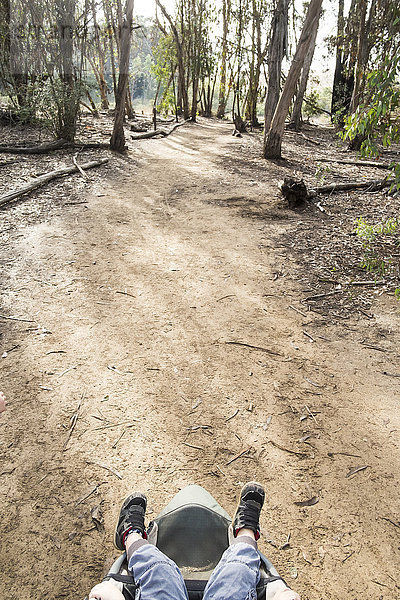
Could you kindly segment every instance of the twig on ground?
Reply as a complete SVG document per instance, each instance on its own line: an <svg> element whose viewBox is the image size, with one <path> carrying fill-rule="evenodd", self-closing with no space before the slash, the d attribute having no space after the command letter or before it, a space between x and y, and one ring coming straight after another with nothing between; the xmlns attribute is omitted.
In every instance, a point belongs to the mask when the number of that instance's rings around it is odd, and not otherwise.
<svg viewBox="0 0 400 600"><path fill-rule="evenodd" d="M226 466L230 465L232 463L246 454L251 450L251 447L243 451L238 454L226 463Z"/></svg>
<svg viewBox="0 0 400 600"><path fill-rule="evenodd" d="M67 447L69 441L76 426L79 416L79 412L83 402L84 401L86 392L84 391L81 396L77 409L70 419L70 428L68 436L63 448L63 451L65 451Z"/></svg>
<svg viewBox="0 0 400 600"><path fill-rule="evenodd" d="M366 465L358 467L352 469L347 473L346 478L351 478L357 473L366 470L369 466L370 465Z"/></svg>
<svg viewBox="0 0 400 600"><path fill-rule="evenodd" d="M58 378L60 378L67 373L72 370L77 368L78 366L79 365L76 365L72 366L68 368L62 372L58 375Z"/></svg>
<svg viewBox="0 0 400 600"><path fill-rule="evenodd" d="M232 419L239 413L239 409L236 409L234 413L232 415L225 419L225 421L226 423Z"/></svg>
<svg viewBox="0 0 400 600"><path fill-rule="evenodd" d="M100 467L106 470L107 470L117 477L118 479L122 480L123 478L121 474L118 471L111 467L103 463L96 462L92 461L87 461L86 460L87 464L92 464Z"/></svg>
<svg viewBox="0 0 400 600"><path fill-rule="evenodd" d="M317 424L318 424L316 418L314 414L312 413L307 405L305 405L305 407L307 411L310 416L315 422Z"/></svg>
<svg viewBox="0 0 400 600"><path fill-rule="evenodd" d="M272 440L269 440L270 443L275 447L281 450L297 456L306 457L308 457L308 455L304 453L292 450L284 447L277 443Z"/></svg>
<svg viewBox="0 0 400 600"><path fill-rule="evenodd" d="M386 521L390 523L397 528L399 528L400 530L400 523L397 523L392 520L389 518L385 517L381 517L381 519Z"/></svg>
<svg viewBox="0 0 400 600"><path fill-rule="evenodd" d="M36 321L20 318L7 316L5 315L0 314L0 318L7 320L11 320L30 323L35 323Z"/></svg>
<svg viewBox="0 0 400 600"><path fill-rule="evenodd" d="M87 182L88 178L86 174L80 166L77 161L77 159L78 153L73 156L73 162L76 167L80 173L83 179Z"/></svg>
<svg viewBox="0 0 400 600"><path fill-rule="evenodd" d="M97 491L97 490L101 484L96 484L88 493L76 501L75 506L77 506L82 503Z"/></svg>
<svg viewBox="0 0 400 600"><path fill-rule="evenodd" d="M223 300L224 299L231 298L229 297L234 297L237 295L233 294L229 294L231 295L227 295L220 298L215 301L218 302L219 302Z"/></svg>
<svg viewBox="0 0 400 600"><path fill-rule="evenodd" d="M289 305L289 308L293 310L301 315L306 318L309 316L307 315L292 305Z"/></svg>
<svg viewBox="0 0 400 600"><path fill-rule="evenodd" d="M117 445L122 438L126 432L128 430L124 429L126 430L123 430L121 434L118 438L114 443L111 447L115 449L117 446Z"/></svg>
<svg viewBox="0 0 400 600"><path fill-rule="evenodd" d="M261 347L246 343L237 341L226 341L225 344L232 345L237 345L265 352L272 355L278 356L282 356L280 353L270 349L263 347Z"/></svg>
<svg viewBox="0 0 400 600"><path fill-rule="evenodd" d="M302 302L313 301L326 297L331 296L342 292L338 290L336 290L334 291L322 294L319 294L307 297L302 300Z"/></svg>
<svg viewBox="0 0 400 600"><path fill-rule="evenodd" d="M118 294L129 296L133 298L136 298L136 296L125 291L116 291L117 295Z"/></svg>
<svg viewBox="0 0 400 600"><path fill-rule="evenodd" d="M303 329L303 334L310 339L311 342L315 342L315 339L308 333L304 330Z"/></svg>
<svg viewBox="0 0 400 600"><path fill-rule="evenodd" d="M194 445L186 442L181 442L185 445L191 448L201 450L205 451L204 450L204 448L199 446Z"/></svg>
<svg viewBox="0 0 400 600"><path fill-rule="evenodd" d="M129 423L129 425L127 425L127 428L135 426L136 423L131 423L131 422L133 418L132 418L129 420L118 423L116 423L99 427L95 428L94 427L94 431L103 430L103 429L112 428ZM137 421L137 419L135 419L133 420Z"/></svg>

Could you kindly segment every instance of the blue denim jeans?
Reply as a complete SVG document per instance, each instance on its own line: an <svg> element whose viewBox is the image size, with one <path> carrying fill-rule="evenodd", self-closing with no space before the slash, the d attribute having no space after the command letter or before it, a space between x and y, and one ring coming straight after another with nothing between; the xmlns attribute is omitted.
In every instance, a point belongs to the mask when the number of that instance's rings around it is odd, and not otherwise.
<svg viewBox="0 0 400 600"><path fill-rule="evenodd" d="M254 541L246 537L246 541L241 541L237 538L233 544L225 551L208 582L204 594L204 600L257 600L256 588L259 578L260 558ZM128 558L129 569L139 587L138 598L142 600L187 600L188 596L182 575L176 564L162 553L159 549L142 539L131 547Z"/></svg>

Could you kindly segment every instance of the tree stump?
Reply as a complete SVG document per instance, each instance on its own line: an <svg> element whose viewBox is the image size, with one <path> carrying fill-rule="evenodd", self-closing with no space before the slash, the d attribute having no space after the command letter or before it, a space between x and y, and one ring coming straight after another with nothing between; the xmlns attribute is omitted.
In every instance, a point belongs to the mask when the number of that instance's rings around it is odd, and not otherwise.
<svg viewBox="0 0 400 600"><path fill-rule="evenodd" d="M289 177L285 177L281 190L284 197L287 201L290 209L294 209L302 205L309 197L308 191L303 179L297 179Z"/></svg>

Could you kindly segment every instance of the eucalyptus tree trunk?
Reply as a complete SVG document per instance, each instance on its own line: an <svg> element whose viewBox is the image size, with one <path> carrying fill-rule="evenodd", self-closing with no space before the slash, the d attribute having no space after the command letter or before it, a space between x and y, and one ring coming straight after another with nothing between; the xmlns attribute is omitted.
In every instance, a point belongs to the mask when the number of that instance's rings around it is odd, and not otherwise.
<svg viewBox="0 0 400 600"><path fill-rule="evenodd" d="M270 44L268 52L268 83L264 115L264 144L279 99L281 78L282 62L287 52L288 26L288 0L278 0L271 26L272 31Z"/></svg>
<svg viewBox="0 0 400 600"><path fill-rule="evenodd" d="M0 0L0 81L3 85L3 87L10 83L10 16L11 18L10 9L10 0Z"/></svg>
<svg viewBox="0 0 400 600"><path fill-rule="evenodd" d="M236 41L237 51L236 62L237 60L237 66L236 81L234 85L234 93L232 109L232 120L234 121L236 128L240 131L245 131L245 123L242 121L240 105L240 83L242 63L242 41L244 26L244 18L243 13L244 11L243 0L239 0L238 13L238 21Z"/></svg>
<svg viewBox="0 0 400 600"><path fill-rule="evenodd" d="M315 49L316 39L318 31L318 24L312 35L309 49L305 58L299 85L294 104L291 119L291 127L296 131L300 131L302 123L302 108L304 97L307 87L308 80Z"/></svg>
<svg viewBox="0 0 400 600"><path fill-rule="evenodd" d="M116 72L115 57L114 38L117 39L117 29L111 5L109 0L103 0L103 8L106 18L107 25L107 29L108 47L110 56L112 73L113 83L114 99L116 98L117 90L117 81ZM117 52L118 55L118 49Z"/></svg>
<svg viewBox="0 0 400 600"><path fill-rule="evenodd" d="M76 130L76 122L79 105L79 90L76 89L75 84L73 58L73 46L75 22L75 12L76 4L75 0L58 0L56 5L58 18L57 24L59 39L59 45L61 61L59 66L62 85L60 95L57 99L58 120L57 133L58 137L70 141L74 141Z"/></svg>
<svg viewBox="0 0 400 600"><path fill-rule="evenodd" d="M354 79L354 85L350 108L350 113L354 113L359 104L363 89L364 77L365 70L367 66L370 51L369 36L372 24L374 20L376 8L376 0L372 0L369 12L368 20L366 20L366 14L367 4L366 0L360 0L357 13L358 17L357 21L359 25L357 45L357 55Z"/></svg>
<svg viewBox="0 0 400 600"><path fill-rule="evenodd" d="M203 0L196 2L196 0L192 0L191 7L191 17L192 25L191 29L192 47L191 57L192 69L192 96L191 119L196 122L198 98L199 83L201 67L201 56L203 28L203 17L204 5Z"/></svg>
<svg viewBox="0 0 400 600"><path fill-rule="evenodd" d="M94 33L95 39L98 58L98 77L99 87L101 102L101 109L106 110L110 107L109 106L107 95L107 84L105 78L105 57L104 50L100 36L100 28L98 24L97 19L95 0L91 0L91 7L93 18Z"/></svg>
<svg viewBox="0 0 400 600"><path fill-rule="evenodd" d="M227 61L228 42L229 18L231 8L231 4L230 0L223 0L222 5L223 32L221 50L221 67L220 76L219 99L217 114L217 118L223 118L225 114L228 95L226 89Z"/></svg>
<svg viewBox="0 0 400 600"><path fill-rule="evenodd" d="M331 118L333 122L339 117L342 125L344 123L343 114L348 107L351 100L352 90L352 84L345 69L344 42L345 29L344 10L344 0L339 0L338 7L337 35L336 40L336 61L333 85L332 93L331 112Z"/></svg>
<svg viewBox="0 0 400 600"><path fill-rule="evenodd" d="M185 67L184 55L184 51L179 33L173 20L164 7L160 0L156 0L156 4L160 9L162 13L169 23L174 37L177 54L178 78L178 98L181 102L183 114L185 120L189 119L189 103L187 79L187 75Z"/></svg>
<svg viewBox="0 0 400 600"><path fill-rule="evenodd" d="M285 123L291 102L294 95L304 61L310 46L314 31L318 27L322 0L311 0L309 6L302 31L290 69L288 74L268 132L265 136L264 143L264 158L273 159L281 158L281 146Z"/></svg>
<svg viewBox="0 0 400 600"><path fill-rule="evenodd" d="M129 76L129 59L131 42L132 20L134 0L126 0L126 7L125 16L122 25L120 40L120 57L118 83L115 112L114 127L110 142L110 149L122 152L125 148L125 139L123 126L125 111L127 85Z"/></svg>

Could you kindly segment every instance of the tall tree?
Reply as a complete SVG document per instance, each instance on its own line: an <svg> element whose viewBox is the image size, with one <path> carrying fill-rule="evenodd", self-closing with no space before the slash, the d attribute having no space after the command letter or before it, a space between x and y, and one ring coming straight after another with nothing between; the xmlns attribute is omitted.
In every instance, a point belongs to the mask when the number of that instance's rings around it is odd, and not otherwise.
<svg viewBox="0 0 400 600"><path fill-rule="evenodd" d="M345 31L344 4L344 0L338 0L338 15L337 24L336 47L336 61L332 93L331 111L332 121L341 120L343 125L343 107L347 109L350 104L354 82L353 75L346 70L345 59L346 58L344 45ZM350 12L353 8L352 5Z"/></svg>
<svg viewBox="0 0 400 600"><path fill-rule="evenodd" d="M103 41L101 38L101 32L97 17L97 8L95 0L91 0L91 7L93 22L95 43L98 61L98 65L93 64L95 67L99 86L101 101L101 108L105 110L109 108L109 105L107 95L107 84L105 78L105 55Z"/></svg>
<svg viewBox="0 0 400 600"><path fill-rule="evenodd" d="M284 57L287 51L288 25L288 0L278 0L272 22L271 29L271 37L268 52L268 84L267 93L265 101L264 120L264 145L266 136L268 134L271 122L279 99L281 79L282 63Z"/></svg>
<svg viewBox="0 0 400 600"><path fill-rule="evenodd" d="M295 93L296 87L312 38L314 30L318 27L320 13L322 4L322 0L311 0L308 9L303 28L289 72L287 77L268 132L264 140L264 157L270 159L276 159L281 157L281 146L285 123L291 102Z"/></svg>
<svg viewBox="0 0 400 600"><path fill-rule="evenodd" d="M296 131L300 130L302 122L302 107L307 86L312 62L314 54L316 41L318 30L318 25L313 32L309 49L305 58L300 80L292 112L290 126Z"/></svg>
<svg viewBox="0 0 400 600"><path fill-rule="evenodd" d="M185 64L183 41L177 26L172 18L166 10L163 4L158 0L156 0L156 4L160 9L163 15L169 24L175 41L176 49L178 72L178 108L182 107L184 119L189 119L189 102L188 89L187 72ZM181 22L183 19L183 10L181 16Z"/></svg>
<svg viewBox="0 0 400 600"><path fill-rule="evenodd" d="M247 96L246 114L246 118L254 126L258 126L257 104L259 95L259 87L260 83L261 69L268 51L268 43L263 46L262 39L262 29L266 16L266 4L264 0L251 0L252 29L251 40L252 38L251 49L251 56L249 68L249 84Z"/></svg>
<svg viewBox="0 0 400 600"><path fill-rule="evenodd" d="M73 58L74 48L75 16L76 0L56 0L56 9L61 61L59 66L60 72L61 85L58 105L59 131L59 137L69 141L73 141L75 136L76 128L76 122L81 91L78 87L75 75Z"/></svg>
<svg viewBox="0 0 400 600"><path fill-rule="evenodd" d="M221 55L220 81L219 92L219 100L217 112L217 118L223 118L225 114L228 95L226 87L227 71L228 36L231 8L231 0L222 0L222 25L223 29L222 32Z"/></svg>
<svg viewBox="0 0 400 600"><path fill-rule="evenodd" d="M115 115L113 131L110 142L110 148L114 150L121 151L125 150L125 139L123 125L125 113L126 96L129 74L129 62L132 27L132 23L134 0L126 0L125 16L122 25L120 39L120 54L119 71L117 93L116 98Z"/></svg>

